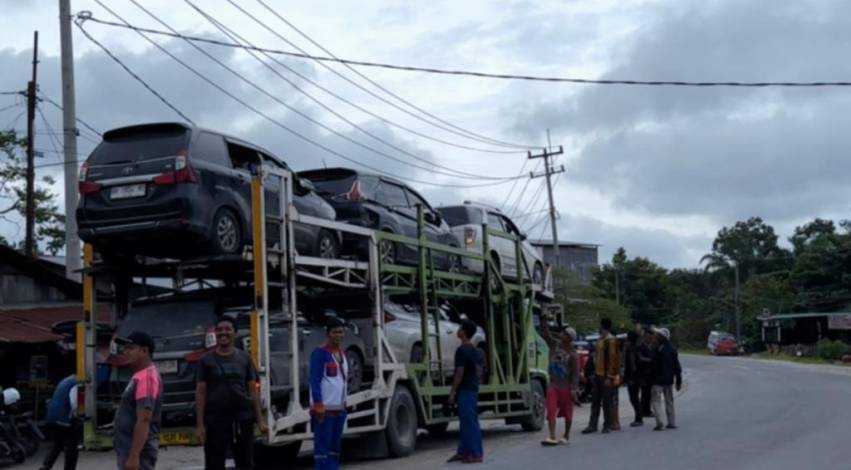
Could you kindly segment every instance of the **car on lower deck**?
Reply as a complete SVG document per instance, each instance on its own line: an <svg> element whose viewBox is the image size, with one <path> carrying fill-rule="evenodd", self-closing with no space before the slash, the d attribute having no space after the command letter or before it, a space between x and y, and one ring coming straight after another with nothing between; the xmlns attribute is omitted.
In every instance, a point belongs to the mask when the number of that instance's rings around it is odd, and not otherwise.
<svg viewBox="0 0 851 470"><path fill-rule="evenodd" d="M245 141L216 132L180 123L154 123L119 128L104 132L103 140L81 166L79 182L80 201L76 211L79 237L105 253L124 251L130 243L136 253L150 256L181 258L211 254L240 254L245 246L252 243L250 182L253 168L266 165L288 170L287 165L272 153ZM295 246L299 254L332 258L337 256L342 239L338 232L295 223ZM337 219L334 209L313 191L310 181L295 178L293 204L301 214L332 220ZM280 190L270 186L266 188L266 201L272 201ZM273 224L266 228L270 246L276 232Z"/></svg>
<svg viewBox="0 0 851 470"><path fill-rule="evenodd" d="M420 195L407 185L395 179L344 168L328 168L300 172L299 176L310 180L315 186L317 192L336 209L338 221L413 238L418 238L417 205L423 209L425 238L432 242L458 248L459 244L441 215ZM416 248L402 243L383 241L380 248L382 260L390 263L418 264L418 252ZM439 269L454 271L459 269L460 260L458 256L435 250L433 257ZM358 253L362 258L365 254L364 236L348 238L344 235L347 251Z"/></svg>
<svg viewBox="0 0 851 470"><path fill-rule="evenodd" d="M534 284L543 284L545 277L544 264L537 250L526 240L526 236L512 220L495 208L467 202L462 205L438 207L438 211L442 214L445 221L452 227L452 231L463 248L478 254L483 254L482 226L486 223L488 228L508 234L520 239L525 265L521 267L524 278L531 279ZM488 239L491 260L504 278L518 279L518 261L515 241L491 235ZM462 259L463 269L481 274L484 265L482 261L466 258Z"/></svg>

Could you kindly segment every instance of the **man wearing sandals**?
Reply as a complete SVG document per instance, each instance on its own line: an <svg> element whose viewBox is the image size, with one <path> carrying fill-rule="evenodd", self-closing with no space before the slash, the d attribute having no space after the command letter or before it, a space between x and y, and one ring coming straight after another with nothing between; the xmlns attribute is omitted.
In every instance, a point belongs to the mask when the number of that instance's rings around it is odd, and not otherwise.
<svg viewBox="0 0 851 470"><path fill-rule="evenodd" d="M546 403L546 409L549 435L541 444L545 446L552 446L568 443L573 414L573 405L576 400L576 393L579 377L579 359L574 347L573 342L576 336L576 331L572 328L566 328L557 337L550 332L547 319L542 319L541 325L544 336L550 346L549 371L550 382L547 390ZM565 428L563 438L556 439L557 418L560 416L564 418Z"/></svg>

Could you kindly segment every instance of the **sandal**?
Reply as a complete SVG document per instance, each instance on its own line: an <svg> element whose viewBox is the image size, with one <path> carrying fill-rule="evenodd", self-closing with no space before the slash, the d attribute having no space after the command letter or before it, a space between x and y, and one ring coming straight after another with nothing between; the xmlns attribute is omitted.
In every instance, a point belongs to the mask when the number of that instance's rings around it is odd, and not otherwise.
<svg viewBox="0 0 851 470"><path fill-rule="evenodd" d="M559 438L557 442L561 445L565 445L569 444L569 440L567 438L561 437L563 438Z"/></svg>
<svg viewBox="0 0 851 470"><path fill-rule="evenodd" d="M541 441L541 445L546 446L555 446L559 444L559 441L556 440L551 438L548 438Z"/></svg>

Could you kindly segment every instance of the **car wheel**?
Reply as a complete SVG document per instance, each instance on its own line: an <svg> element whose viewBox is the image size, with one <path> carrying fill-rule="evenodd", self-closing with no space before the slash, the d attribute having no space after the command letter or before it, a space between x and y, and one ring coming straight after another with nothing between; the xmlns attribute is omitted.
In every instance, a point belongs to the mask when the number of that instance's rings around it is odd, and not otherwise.
<svg viewBox="0 0 851 470"><path fill-rule="evenodd" d="M359 352L353 348L349 348L346 352L346 358L348 366L347 388L351 394L360 390L363 384L364 366L364 362Z"/></svg>
<svg viewBox="0 0 851 470"><path fill-rule="evenodd" d="M489 271L490 287L491 291L495 293L499 291L500 284L497 278L494 274L493 271ZM495 271L501 275L501 263L498 255L494 251L491 254L491 261L493 265Z"/></svg>
<svg viewBox="0 0 851 470"><path fill-rule="evenodd" d="M523 418L521 422L522 429L528 432L535 431L539 431L543 426L545 415L545 395L544 388L539 380L532 380L531 387L532 400L530 414Z"/></svg>
<svg viewBox="0 0 851 470"><path fill-rule="evenodd" d="M322 229L319 234L316 242L315 255L320 258L327 259L334 259L338 257L339 253L339 243L334 235Z"/></svg>
<svg viewBox="0 0 851 470"><path fill-rule="evenodd" d="M390 454L395 457L404 457L413 453L416 443L416 437L418 424L416 406L414 399L410 391L404 385L397 385L390 406L386 431L387 440Z"/></svg>
<svg viewBox="0 0 851 470"><path fill-rule="evenodd" d="M396 264L397 259L396 246L394 242L387 240L381 240L379 247L380 249L380 258L382 263L387 264Z"/></svg>
<svg viewBox="0 0 851 470"><path fill-rule="evenodd" d="M459 273L461 270L461 260L459 256L454 254L448 254L448 262L447 271L453 273Z"/></svg>
<svg viewBox="0 0 851 470"><path fill-rule="evenodd" d="M213 219L211 242L213 250L216 254L237 254L241 250L243 245L242 232L240 225L233 212L227 209L220 209L215 215Z"/></svg>
<svg viewBox="0 0 851 470"><path fill-rule="evenodd" d="M532 280L533 284L543 285L545 275L543 266L539 263L536 262L533 269L533 273Z"/></svg>
<svg viewBox="0 0 851 470"><path fill-rule="evenodd" d="M424 351L423 347L421 343L417 343L412 346L410 357L410 363L419 363L423 362L424 358Z"/></svg>

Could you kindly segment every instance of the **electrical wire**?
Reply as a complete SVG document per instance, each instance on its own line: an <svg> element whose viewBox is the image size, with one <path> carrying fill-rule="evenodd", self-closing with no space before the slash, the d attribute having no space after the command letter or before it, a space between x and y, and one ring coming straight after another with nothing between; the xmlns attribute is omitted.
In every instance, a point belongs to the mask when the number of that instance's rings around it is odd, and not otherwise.
<svg viewBox="0 0 851 470"><path fill-rule="evenodd" d="M466 135L467 138L494 145L512 148L528 149L537 147L534 145L526 145L504 142L469 131L440 118L389 90L348 64L342 64L348 69L380 90L399 101L447 127L439 126L432 122L431 125L442 128L447 131L460 135ZM261 0L256 1L273 15L315 46L333 58L337 58L336 56L304 32L298 28ZM233 5L238 7L233 0L227 0ZM304 52L300 48L300 52Z"/></svg>
<svg viewBox="0 0 851 470"><path fill-rule="evenodd" d="M503 210L510 199L516 187L518 180L515 180L512 185L503 202L499 207L500 210ZM519 172L519 175L523 175L525 168L529 161L529 158L524 158L523 163Z"/></svg>
<svg viewBox="0 0 851 470"><path fill-rule="evenodd" d="M63 107L47 96L43 93L39 91L38 95L39 99L43 100L56 108L61 111L63 110ZM99 137L102 137L102 133L86 122L82 119L76 116L75 120L82 125Z"/></svg>
<svg viewBox="0 0 851 470"><path fill-rule="evenodd" d="M22 104L18 102L16 102L2 108L0 108L0 112L3 112L14 107L19 106Z"/></svg>
<svg viewBox="0 0 851 470"><path fill-rule="evenodd" d="M93 37L84 29L80 23L74 22L86 38L97 46L132 77L152 94L157 97L160 101L186 121L194 125L194 121L193 121L154 89L137 74L130 69L127 65L111 52L101 43Z"/></svg>
<svg viewBox="0 0 851 470"><path fill-rule="evenodd" d="M368 165L309 138L301 134L240 98L189 65L185 62L138 30L137 32L140 36L181 65L200 79L251 111L299 139L335 156L349 162L383 175L395 176L378 168ZM432 186L462 188L494 186L506 183L511 180L471 185L448 184L417 180L408 178L409 181ZM121 21L126 21L110 9L99 0L95 0L100 6L114 15ZM75 23L78 28L85 31L80 21Z"/></svg>
<svg viewBox="0 0 851 470"><path fill-rule="evenodd" d="M236 44L244 46L244 50L253 55L253 51L257 51L280 66L329 95L342 102L388 125L428 140L466 150L497 154L517 154L517 150L497 150L473 147L444 140L415 130L386 118L347 99L308 77L297 70L289 66L261 48L257 47L249 41L188 0L183 0L188 4ZM306 93L285 78L281 77L302 93Z"/></svg>
<svg viewBox="0 0 851 470"><path fill-rule="evenodd" d="M316 119L292 106L223 62L194 43L187 41L187 43L236 77L256 90L304 119L341 138L352 144L371 152L402 164L411 166L422 170L457 178L498 181L511 179L511 177L487 177L470 174L458 175L453 173L436 170L432 168L412 163L362 143L336 130ZM134 0L129 1L167 29L174 31L174 29L164 21ZM325 108L357 129L361 128L327 107ZM276 70L261 60L263 64L271 68L274 73ZM415 159L424 160L416 155L411 154ZM440 167L440 165L432 163L430 164ZM362 131L372 136L368 131ZM95 0L100 4L100 0Z"/></svg>
<svg viewBox="0 0 851 470"><path fill-rule="evenodd" d="M330 57L272 49L255 48L270 53L323 62L334 62L346 65L380 68L400 71L496 79L570 83L577 84L605 85L648 86L714 87L851 87L851 81L698 81L664 80L606 79L589 79L569 77L541 76L483 72L400 65L340 58L332 55ZM211 43L221 46L243 48L245 46L194 36L188 36L115 23L89 16L85 19L106 25L143 30L148 33L176 37L183 37L194 41ZM539 148L539 145L511 145L520 148Z"/></svg>
<svg viewBox="0 0 851 470"><path fill-rule="evenodd" d="M436 173L459 178L490 180L501 180L507 177L489 177L461 171L439 164L408 151L378 136L345 117L289 79L250 50L246 50L246 52L268 69L299 92L330 113L371 138L399 152L431 166L449 171L450 173L436 171ZM184 0L188 4L224 34L232 40L239 40L247 43L245 39L195 5L190 0ZM294 72L294 70L266 54L266 56L280 65ZM419 168L431 171L430 169L417 166Z"/></svg>
<svg viewBox="0 0 851 470"><path fill-rule="evenodd" d="M515 217L524 213L527 213L532 210L532 208L536 206L541 196L544 192L543 190L546 185L546 181L542 181L537 190L533 195L530 204L527 205L525 211L519 211L519 209L511 214L511 217Z"/></svg>
<svg viewBox="0 0 851 470"><path fill-rule="evenodd" d="M55 135L48 121L44 115L42 111L40 106L36 106L36 110L45 126L49 132L47 133L48 139L56 154L63 155L65 154L58 151L59 147L62 147L61 142L58 142L58 139Z"/></svg>
<svg viewBox="0 0 851 470"><path fill-rule="evenodd" d="M24 95L27 93L24 91L2 91L1 93L0 91L0 95Z"/></svg>

